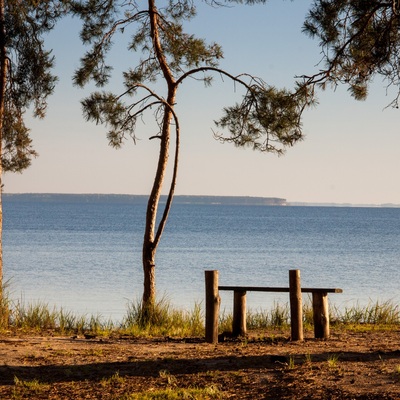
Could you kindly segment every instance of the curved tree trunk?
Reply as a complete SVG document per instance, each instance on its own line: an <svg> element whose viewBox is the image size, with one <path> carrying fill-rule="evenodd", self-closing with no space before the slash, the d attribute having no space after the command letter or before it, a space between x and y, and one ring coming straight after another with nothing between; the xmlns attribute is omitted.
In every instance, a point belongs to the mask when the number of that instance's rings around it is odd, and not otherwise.
<svg viewBox="0 0 400 400"><path fill-rule="evenodd" d="M155 298L155 259L156 251L155 238L156 220L160 197L163 184L169 156L170 134L169 119L167 120L168 115L166 113L163 124L163 131L161 139L158 165L151 193L147 205L146 220L143 244L143 250L142 257L144 276L143 307L146 308L154 304Z"/></svg>
<svg viewBox="0 0 400 400"><path fill-rule="evenodd" d="M171 130L172 108L166 105L164 109L164 118L163 122L158 165L152 189L147 206L145 230L144 236L142 257L144 276L144 288L142 301L143 311L150 310L154 304L156 296L155 277L155 259L158 242L161 232L157 232L157 239L155 234L156 228L156 223L157 213L169 157L169 153ZM173 106L174 102L176 89L173 89L168 99L168 104Z"/></svg>
<svg viewBox="0 0 400 400"><path fill-rule="evenodd" d="M3 227L2 212L3 209L2 204L2 182L3 168L1 159L2 155L3 127L4 121L5 103L5 99L7 76L8 61L7 58L5 40L5 28L4 24L5 2L4 0L0 0L0 297L0 301L3 295L3 262L2 239L2 231Z"/></svg>
<svg viewBox="0 0 400 400"><path fill-rule="evenodd" d="M149 317L156 298L155 273L155 260L156 252L159 241L169 210L167 207L164 213L163 220L159 227L156 235L156 223L157 213L169 157L169 153L171 132L171 121L174 116L174 109L177 87L162 49L159 36L158 23L159 18L154 0L149 0L149 9L151 32L155 54L157 58L165 80L168 87L168 96L164 105L164 114L161 131L160 142L160 151L157 169L152 189L147 205L146 220L142 255L142 259L144 275L144 288L142 302L142 309L145 320ZM174 179L169 193L173 193L174 185Z"/></svg>

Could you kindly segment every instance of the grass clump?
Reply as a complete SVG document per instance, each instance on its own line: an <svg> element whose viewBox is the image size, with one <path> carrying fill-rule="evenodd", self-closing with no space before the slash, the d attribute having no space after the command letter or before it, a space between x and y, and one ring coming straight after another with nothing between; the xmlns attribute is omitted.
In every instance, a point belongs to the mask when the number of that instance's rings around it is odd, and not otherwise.
<svg viewBox="0 0 400 400"><path fill-rule="evenodd" d="M11 324L18 329L26 329L38 331L53 330L57 327L57 312L54 310L50 310L46 303L37 302L37 303L27 305L27 306L17 303L12 313L12 320Z"/></svg>
<svg viewBox="0 0 400 400"><path fill-rule="evenodd" d="M311 328L314 322L313 319L313 311L312 300L310 295L304 303L302 308L303 314L303 323L305 328Z"/></svg>
<svg viewBox="0 0 400 400"><path fill-rule="evenodd" d="M9 296L7 289L8 289L9 284L7 281L3 286L3 288L0 284L0 330L2 330L7 329L10 323L11 312Z"/></svg>
<svg viewBox="0 0 400 400"><path fill-rule="evenodd" d="M293 355L290 355L288 365L288 369L294 369L296 365L295 363L295 359Z"/></svg>
<svg viewBox="0 0 400 400"><path fill-rule="evenodd" d="M199 400L220 399L224 398L223 393L213 386L202 388L169 388L157 390L149 392L142 392L126 395L121 398L121 400L171 400L194 399Z"/></svg>
<svg viewBox="0 0 400 400"><path fill-rule="evenodd" d="M114 325L111 321L103 322L101 316L77 316L70 312L63 309L58 310L54 307L53 309L46 303L40 301L30 304L26 304L21 301L14 302L10 300L9 295L2 289L0 300L0 331L41 332L50 332L60 334L89 334L102 335L110 333L114 329Z"/></svg>
<svg viewBox="0 0 400 400"><path fill-rule="evenodd" d="M329 368L337 368L339 359L339 355L335 354L331 354L327 359L327 361Z"/></svg>
<svg viewBox="0 0 400 400"><path fill-rule="evenodd" d="M276 303L270 311L261 309L254 311L250 309L246 314L246 325L249 330L265 329L272 328L287 328L290 323L290 313L288 304L283 305ZM219 330L222 332L228 332L232 330L233 315L223 310L219 318Z"/></svg>
<svg viewBox="0 0 400 400"><path fill-rule="evenodd" d="M265 310L259 310L255 312L249 310L246 317L246 322L248 329L254 329L277 328L284 328L289 326L290 320L290 313L288 304L282 305L278 303L275 303L273 308L269 311Z"/></svg>
<svg viewBox="0 0 400 400"><path fill-rule="evenodd" d="M220 312L218 324L220 333L221 332L229 332L232 330L233 316L231 313L227 313L225 309L221 312Z"/></svg>
<svg viewBox="0 0 400 400"><path fill-rule="evenodd" d="M398 305L393 304L391 300L381 303L377 301L374 303L370 302L367 306L361 306L357 303L355 306L349 307L345 307L343 312L336 310L335 320L342 324L347 325L389 325L396 325L400 324L400 311Z"/></svg>
<svg viewBox="0 0 400 400"><path fill-rule="evenodd" d="M35 331L39 332L50 331L61 334L86 334L103 335L111 332L114 326L111 321L103 322L100 315L87 317L85 316L77 316L68 311L52 309L46 303L39 302L25 306L20 303L16 304L11 311L10 326L13 328L24 331Z"/></svg>
<svg viewBox="0 0 400 400"><path fill-rule="evenodd" d="M14 386L13 390L12 399L32 398L34 396L42 395L49 391L50 385L46 383L42 383L36 379L28 381L22 380L15 376L14 381Z"/></svg>
<svg viewBox="0 0 400 400"><path fill-rule="evenodd" d="M125 383L125 378L120 376L118 371L109 378L102 378L100 382L100 385L105 388L110 387L117 385L121 385Z"/></svg>
<svg viewBox="0 0 400 400"><path fill-rule="evenodd" d="M145 318L143 311L142 302L138 301L128 304L128 311L122 323L121 329L128 332L136 335L159 336L199 336L204 334L204 319L200 304L195 304L193 311L178 310L172 307L168 299L164 298L155 302L150 311L148 310Z"/></svg>

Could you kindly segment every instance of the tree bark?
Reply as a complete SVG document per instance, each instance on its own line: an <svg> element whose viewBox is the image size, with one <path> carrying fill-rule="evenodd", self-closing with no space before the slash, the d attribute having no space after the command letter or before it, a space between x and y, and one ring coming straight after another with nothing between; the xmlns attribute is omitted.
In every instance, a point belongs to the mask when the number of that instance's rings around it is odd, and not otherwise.
<svg viewBox="0 0 400 400"><path fill-rule="evenodd" d="M220 299L218 287L218 276L219 274L217 270L212 270L210 271L205 271L205 295L206 299L205 312L205 338L206 342L211 343L218 343L218 333L219 311L221 299Z"/></svg>
<svg viewBox="0 0 400 400"><path fill-rule="evenodd" d="M146 221L143 245L143 259L142 257L144 275L143 308L146 309L154 305L156 296L155 275L155 258L161 232L157 232L157 238L155 233L156 229L156 221L159 203L160 199L169 157L170 137L170 126L172 115L172 111L165 105L165 113L163 123L159 157L157 169L151 193L148 202L146 216ZM175 90L174 89L168 99L168 104L173 104L175 97Z"/></svg>
<svg viewBox="0 0 400 400"><path fill-rule="evenodd" d="M155 2L150 0L149 3L149 9L151 32L155 54L159 62L165 80L168 86L168 95L164 105L164 114L162 124L160 140L160 150L157 169L147 206L145 230L144 235L142 258L144 277L144 288L142 300L142 308L145 316L155 303L156 297L155 270L155 258L158 245L169 211L170 201L164 212L164 215L156 233L156 225L157 213L169 157L171 130L171 121L174 117L174 109L177 87L163 52L160 41L158 27L158 15ZM170 191L170 198L173 194L176 175L177 163L175 163L174 170L174 176ZM177 143L176 154L178 151L178 139Z"/></svg>
<svg viewBox="0 0 400 400"><path fill-rule="evenodd" d="M3 128L4 124L5 102L7 75L8 63L5 39L6 35L4 22L5 20L5 0L0 0L0 296L3 297L3 262L2 239L3 220L2 217L3 212L2 201L2 187L3 189L2 178L3 174L2 157Z"/></svg>
<svg viewBox="0 0 400 400"><path fill-rule="evenodd" d="M302 313L302 296L300 278L300 270L289 270L289 277L290 299L291 328L291 341L302 341L304 338L303 328Z"/></svg>

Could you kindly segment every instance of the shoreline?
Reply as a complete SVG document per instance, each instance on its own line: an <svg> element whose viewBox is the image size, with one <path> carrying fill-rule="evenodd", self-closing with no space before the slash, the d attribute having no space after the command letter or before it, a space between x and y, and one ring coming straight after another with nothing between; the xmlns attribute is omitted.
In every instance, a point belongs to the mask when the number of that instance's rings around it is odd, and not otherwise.
<svg viewBox="0 0 400 400"><path fill-rule="evenodd" d="M207 195L174 195L174 204L212 205L253 206L277 206L300 207L311 207L368 208L400 208L400 204L392 203L373 204L361 203L345 203L323 202L307 202L289 201L285 198L275 197L245 196L229 196ZM116 202L138 204L147 204L148 195L119 194L73 193L3 193L4 200L9 201L28 202L38 200L49 202L56 202L69 201L73 202L84 201L88 201L97 203L111 201ZM165 203L167 196L161 196L161 204Z"/></svg>

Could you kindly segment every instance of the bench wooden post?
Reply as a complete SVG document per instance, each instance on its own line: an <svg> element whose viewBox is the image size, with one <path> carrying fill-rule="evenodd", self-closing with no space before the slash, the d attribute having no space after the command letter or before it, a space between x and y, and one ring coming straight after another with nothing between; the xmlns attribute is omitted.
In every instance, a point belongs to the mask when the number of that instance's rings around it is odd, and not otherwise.
<svg viewBox="0 0 400 400"><path fill-rule="evenodd" d="M219 314L220 300L218 288L218 270L212 270L210 271L205 271L205 292L206 302L205 329L205 338L206 342L211 343L218 343L218 326Z"/></svg>
<svg viewBox="0 0 400 400"><path fill-rule="evenodd" d="M301 341L304 339L303 326L303 318L301 286L300 277L300 270L290 270L289 273L290 304L291 326L291 341Z"/></svg>
<svg viewBox="0 0 400 400"><path fill-rule="evenodd" d="M313 311L314 333L315 338L319 338L328 339L330 334L329 321L328 293L324 292L312 292Z"/></svg>
<svg viewBox="0 0 400 400"><path fill-rule="evenodd" d="M234 292L233 316L232 328L232 332L234 336L242 336L246 335L247 330L246 321L246 291L236 290Z"/></svg>
<svg viewBox="0 0 400 400"><path fill-rule="evenodd" d="M343 289L337 288L301 288L300 277L300 270L289 270L289 287L270 287L248 286L217 286L217 288L209 289L210 293L208 296L207 287L212 284L206 282L206 332L211 332L212 328L218 330L218 315L213 317L207 315L207 311L211 307L218 307L217 311L211 311L218 314L219 310L220 300L217 290L226 291L234 291L234 297L232 331L234 337L247 334L246 317L246 295L248 291L265 292L281 292L290 294L291 341L304 340L303 323L302 292L308 293L312 293L313 305L313 317L315 338L329 338L329 322L328 293L342 293ZM218 285L218 271L208 271L208 272L217 274L215 285ZM205 333L208 338L215 337L210 333ZM213 323L217 328L208 325ZM207 270L206 272L206 281L207 279Z"/></svg>

